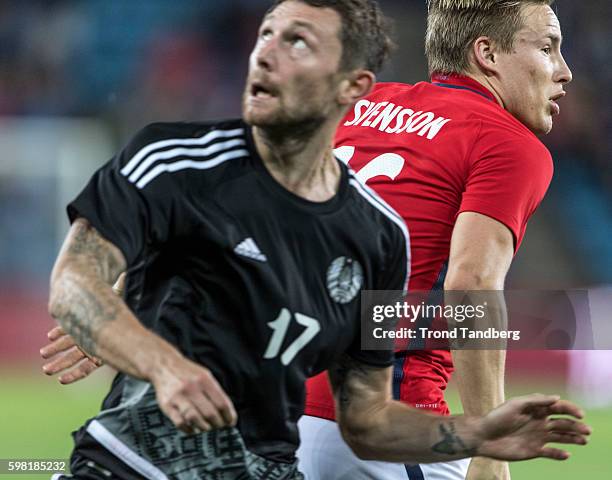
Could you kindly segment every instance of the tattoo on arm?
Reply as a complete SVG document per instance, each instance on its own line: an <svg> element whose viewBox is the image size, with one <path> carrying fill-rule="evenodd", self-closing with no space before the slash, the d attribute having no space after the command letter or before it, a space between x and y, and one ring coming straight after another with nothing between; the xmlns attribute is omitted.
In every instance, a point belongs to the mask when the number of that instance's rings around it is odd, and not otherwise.
<svg viewBox="0 0 612 480"><path fill-rule="evenodd" d="M360 385L367 384L367 377L376 369L354 359L347 355L343 355L328 371L328 373L334 392L338 399L339 408L343 410L349 407L351 400L355 394L355 384Z"/></svg>
<svg viewBox="0 0 612 480"><path fill-rule="evenodd" d="M125 261L116 248L100 236L95 229L83 220L74 223L72 237L63 256L65 261L74 263L79 272L76 276L73 272L62 275L58 285L53 285L53 315L67 332L71 334L78 345L91 355L97 355L96 345L100 329L107 323L115 320L119 312L118 300L111 290L105 291L104 287L113 283L125 267Z"/></svg>
<svg viewBox="0 0 612 480"><path fill-rule="evenodd" d="M87 222L81 220L77 220L74 225L74 236L69 246L67 254L74 257L82 256L87 258L89 264L94 270L97 275L107 283L112 285L117 279L119 275L125 268L125 263L122 257L117 254L117 249L111 246L111 244L100 236L98 232Z"/></svg>
<svg viewBox="0 0 612 480"><path fill-rule="evenodd" d="M476 453L476 448L468 448L461 437L456 434L456 429L455 422L451 420L447 422L442 422L439 426L439 431L442 438L439 442L432 446L432 451L438 453L452 455L459 453L464 453L469 456L474 456Z"/></svg>
<svg viewBox="0 0 612 480"><path fill-rule="evenodd" d="M106 323L116 319L118 312L117 306L111 304L107 304L91 291L88 285L68 279L62 285L59 300L60 309L55 316L64 329L72 335L78 345L91 355L97 355L96 344L99 330Z"/></svg>

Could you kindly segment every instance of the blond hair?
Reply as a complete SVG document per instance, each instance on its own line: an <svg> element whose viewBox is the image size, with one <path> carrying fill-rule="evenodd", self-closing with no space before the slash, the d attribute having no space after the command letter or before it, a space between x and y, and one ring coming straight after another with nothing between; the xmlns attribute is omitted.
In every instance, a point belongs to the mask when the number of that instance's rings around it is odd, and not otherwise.
<svg viewBox="0 0 612 480"><path fill-rule="evenodd" d="M475 40L481 36L486 36L492 39L503 52L512 52L515 35L523 26L523 7L530 5L551 5L555 0L428 0L428 16L425 46L430 74L466 73L469 68L469 52Z"/></svg>

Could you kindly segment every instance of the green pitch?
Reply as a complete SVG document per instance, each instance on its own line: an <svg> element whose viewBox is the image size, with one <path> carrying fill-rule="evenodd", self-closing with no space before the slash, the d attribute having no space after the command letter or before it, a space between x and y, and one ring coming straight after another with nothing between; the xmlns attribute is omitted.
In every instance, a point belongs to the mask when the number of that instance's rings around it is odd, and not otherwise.
<svg viewBox="0 0 612 480"><path fill-rule="evenodd" d="M518 462L511 464L511 471L513 480L536 480L544 479L567 480L585 479L594 480L608 480L612 478L612 465L608 457L612 456L612 408L586 410L585 421L594 428L588 446L570 446L566 448L572 455L567 461L560 462L544 459L533 460L524 462ZM547 394L558 394L568 398L564 388L544 381L538 384L513 382L511 379L506 386L507 397L524 395L535 392ZM457 392L453 390L452 386L446 397L451 409L455 413L460 413L461 409Z"/></svg>
<svg viewBox="0 0 612 480"><path fill-rule="evenodd" d="M111 379L106 372L98 372L92 377L70 387L60 385L56 379L45 377L35 366L30 369L21 369L17 371L0 370L0 459L20 458L25 459L68 459L72 446L71 432L76 429L88 418L97 412ZM14 479L19 480L49 479L50 475L5 475L0 475L0 480Z"/></svg>
<svg viewBox="0 0 612 480"><path fill-rule="evenodd" d="M110 382L109 375L98 371L93 377L79 384L69 387L59 385L56 380L39 375L36 368L19 371L0 371L0 459L19 458L68 458L72 445L70 432L80 426L84 420L96 413ZM558 463L542 460L514 464L512 470L514 479L521 480L552 478L556 480L585 479L612 479L612 467L610 457L612 453L612 409L587 411L587 420L595 429L588 447L569 449L574 453L570 460ZM49 479L51 475L0 475L0 480L14 479L19 480ZM511 388L512 394L523 394L535 389L526 387ZM451 392L450 405L458 405L456 395ZM539 387L542 393L552 393L555 389Z"/></svg>

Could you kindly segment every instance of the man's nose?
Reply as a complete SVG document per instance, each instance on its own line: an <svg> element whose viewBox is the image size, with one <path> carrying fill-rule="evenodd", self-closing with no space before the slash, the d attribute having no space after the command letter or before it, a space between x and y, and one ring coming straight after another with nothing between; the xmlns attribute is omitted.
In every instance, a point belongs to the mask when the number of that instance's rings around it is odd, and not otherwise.
<svg viewBox="0 0 612 480"><path fill-rule="evenodd" d="M276 63L276 51L278 46L276 37L273 37L268 40L262 43L257 47L255 59L258 66L266 70L273 70Z"/></svg>
<svg viewBox="0 0 612 480"><path fill-rule="evenodd" d="M573 77L572 73L563 56L560 57L560 62L555 81L564 84L570 83L572 81Z"/></svg>

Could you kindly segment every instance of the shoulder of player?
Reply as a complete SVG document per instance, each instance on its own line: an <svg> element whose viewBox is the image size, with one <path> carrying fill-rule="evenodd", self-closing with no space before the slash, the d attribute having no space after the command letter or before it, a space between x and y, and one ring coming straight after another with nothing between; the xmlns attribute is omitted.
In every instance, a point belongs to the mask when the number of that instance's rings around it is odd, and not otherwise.
<svg viewBox="0 0 612 480"><path fill-rule="evenodd" d="M516 142L519 148L539 150L548 152L546 148L536 135L510 113L495 102L481 98L474 95L473 100L479 103L472 108L465 108L465 118L469 120L479 121L481 125L477 135L477 140L483 140L497 138L498 141Z"/></svg>
<svg viewBox="0 0 612 480"><path fill-rule="evenodd" d="M362 218L360 225L366 230L382 233L387 233L394 237L402 237L408 245L409 241L409 235L407 227L401 216L384 200L372 189L357 179L352 171L349 168L348 179L351 199Z"/></svg>
<svg viewBox="0 0 612 480"><path fill-rule="evenodd" d="M552 177L554 168L551 154L544 144L531 132L525 128L503 128L489 123L482 126L480 133L476 139L468 160L467 169L489 177L498 181L507 182L520 179L523 183L535 184L547 187Z"/></svg>
<svg viewBox="0 0 612 480"><path fill-rule="evenodd" d="M118 157L120 173L139 189L144 188L159 178L166 178L165 184L172 179L194 178L194 172L210 173L226 161L249 156L246 126L241 119L234 119L214 122L193 122L153 123L140 130L130 141ZM190 175L171 175L189 170Z"/></svg>
<svg viewBox="0 0 612 480"><path fill-rule="evenodd" d="M206 139L202 138L207 134L215 131L228 132L239 134L241 129L243 136L246 126L241 119L229 119L225 120L206 122L157 122L149 124L144 127L131 137L125 149L127 156L130 157L135 155L144 148L148 148L152 150L158 150L171 147L171 146L184 144L184 140L193 140L187 146L197 146L205 143ZM202 139L201 144L197 141ZM165 143L160 145L160 141Z"/></svg>
<svg viewBox="0 0 612 480"><path fill-rule="evenodd" d="M512 121L501 122L489 121L483 121L478 135L475 140L478 146L477 151L491 155L498 153L503 154L503 157L513 159L520 162L525 161L552 162L552 156L548 149L537 136L517 120L512 117L508 114Z"/></svg>

